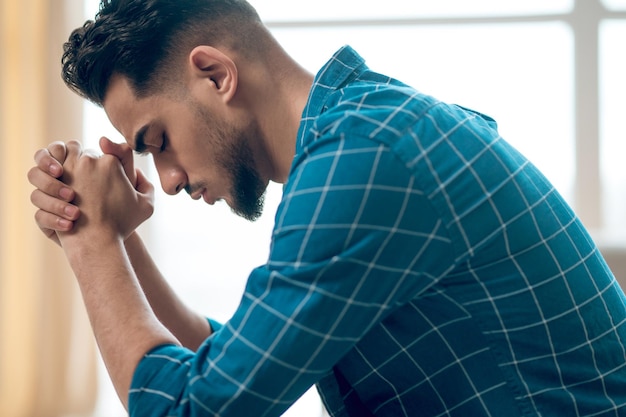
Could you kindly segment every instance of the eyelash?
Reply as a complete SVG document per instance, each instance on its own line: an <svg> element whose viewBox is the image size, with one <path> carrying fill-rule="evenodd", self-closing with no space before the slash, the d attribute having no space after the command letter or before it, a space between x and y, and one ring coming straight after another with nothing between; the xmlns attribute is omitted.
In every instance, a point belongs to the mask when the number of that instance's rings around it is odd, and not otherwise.
<svg viewBox="0 0 626 417"><path fill-rule="evenodd" d="M168 140L167 134L163 132L162 139L162 143L159 149L159 153L164 152L166 148ZM144 157L150 155L150 151L146 150L142 152L139 152L135 151L135 154L141 157Z"/></svg>
<svg viewBox="0 0 626 417"><path fill-rule="evenodd" d="M163 133L162 138L162 143L159 151L161 152L165 151L168 140L167 134L165 133Z"/></svg>

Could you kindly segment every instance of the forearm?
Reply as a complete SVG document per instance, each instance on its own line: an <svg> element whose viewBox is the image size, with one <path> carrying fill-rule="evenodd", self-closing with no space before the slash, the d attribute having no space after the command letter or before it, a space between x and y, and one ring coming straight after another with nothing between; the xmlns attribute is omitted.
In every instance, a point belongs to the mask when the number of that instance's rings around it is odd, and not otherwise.
<svg viewBox="0 0 626 417"><path fill-rule="evenodd" d="M95 336L104 361L114 386L122 402L126 405L128 392L135 368L145 353L156 346L164 344L179 344L178 340L158 321L151 309L134 273L121 240L111 239L82 239L80 243L63 241L67 257L76 276Z"/></svg>
<svg viewBox="0 0 626 417"><path fill-rule="evenodd" d="M185 347L195 351L202 342L211 334L212 330L206 318L194 312L179 298L162 275L137 233L133 233L126 241L126 249L135 272L142 288L154 312L158 318L177 338Z"/></svg>

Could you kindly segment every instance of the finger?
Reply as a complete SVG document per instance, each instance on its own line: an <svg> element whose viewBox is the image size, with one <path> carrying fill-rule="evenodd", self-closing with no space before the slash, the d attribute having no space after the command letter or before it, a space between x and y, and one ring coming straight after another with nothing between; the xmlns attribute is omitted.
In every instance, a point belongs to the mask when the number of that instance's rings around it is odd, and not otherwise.
<svg viewBox="0 0 626 417"><path fill-rule="evenodd" d="M98 150L90 148L87 148L81 151L81 157L86 156L94 159L98 159L103 156Z"/></svg>
<svg viewBox="0 0 626 417"><path fill-rule="evenodd" d="M136 188L139 193L153 195L154 193L154 188L153 184L149 181L143 172L139 168L136 171L137 180L137 184Z"/></svg>
<svg viewBox="0 0 626 417"><path fill-rule="evenodd" d="M147 179L141 170L137 169L136 171L137 177L137 185L136 190L140 193L141 197L140 199L143 210L147 215L146 219L153 215L154 209L154 187Z"/></svg>
<svg viewBox="0 0 626 417"><path fill-rule="evenodd" d="M31 194L31 201L34 206L45 212L65 220L74 221L79 218L80 211L78 207L62 200L53 197L45 193L38 189L36 189Z"/></svg>
<svg viewBox="0 0 626 417"><path fill-rule="evenodd" d="M101 137L99 141L100 148L104 153L116 156L119 160L124 156L125 148L131 149L127 144L116 143L112 141L106 137Z"/></svg>
<svg viewBox="0 0 626 417"><path fill-rule="evenodd" d="M52 238L56 231L65 232L70 231L73 227L74 223L66 219L64 219L42 210L38 210L35 214L35 221L38 226L47 237Z"/></svg>
<svg viewBox="0 0 626 417"><path fill-rule="evenodd" d="M134 188L137 186L137 179L134 167L134 160L132 150L127 143L119 144L112 141L105 137L101 137L99 144L103 152L107 154L116 156L121 162L125 172Z"/></svg>
<svg viewBox="0 0 626 417"><path fill-rule="evenodd" d="M72 158L76 159L77 158L81 155L83 151L81 143L77 141L73 140L66 143L66 158L65 160L66 162Z"/></svg>
<svg viewBox="0 0 626 417"><path fill-rule="evenodd" d="M47 172L43 171L38 167L34 167L29 170L27 177L30 183L37 189L51 197L58 198L66 202L70 202L75 198L75 194L73 190L67 186L61 181L53 177Z"/></svg>
<svg viewBox="0 0 626 417"><path fill-rule="evenodd" d="M46 148L37 150L34 156L35 163L40 170L47 173L53 177L57 178L61 176L63 172L62 164L50 154L50 151Z"/></svg>
<svg viewBox="0 0 626 417"><path fill-rule="evenodd" d="M78 159L82 153L82 147L80 143L76 141L69 141L66 145L67 152L66 153L66 157L64 163L64 174L62 180L66 183L71 185L72 181L71 175L68 177L68 171L71 171Z"/></svg>
<svg viewBox="0 0 626 417"><path fill-rule="evenodd" d="M60 141L56 141L48 145L47 149L50 155L55 159L61 164L65 161L67 149L65 143Z"/></svg>

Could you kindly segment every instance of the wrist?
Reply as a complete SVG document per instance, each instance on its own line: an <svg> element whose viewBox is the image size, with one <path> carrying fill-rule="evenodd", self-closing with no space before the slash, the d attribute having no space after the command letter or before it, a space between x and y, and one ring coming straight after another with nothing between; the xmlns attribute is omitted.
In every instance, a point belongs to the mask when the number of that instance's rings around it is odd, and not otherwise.
<svg viewBox="0 0 626 417"><path fill-rule="evenodd" d="M102 252L106 252L107 248L120 246L123 242L123 237L111 230L106 228L88 228L82 227L77 230L65 233L59 233L59 239L64 250L69 260L72 261L72 258L83 258L93 256L102 256Z"/></svg>
<svg viewBox="0 0 626 417"><path fill-rule="evenodd" d="M80 287L92 285L91 280L95 276L107 277L107 281L120 274L113 272L117 269L124 268L128 262L126 253L122 239L105 234L101 234L94 237L85 234L79 239L77 235L67 239L62 238L61 241L67 260L78 282Z"/></svg>

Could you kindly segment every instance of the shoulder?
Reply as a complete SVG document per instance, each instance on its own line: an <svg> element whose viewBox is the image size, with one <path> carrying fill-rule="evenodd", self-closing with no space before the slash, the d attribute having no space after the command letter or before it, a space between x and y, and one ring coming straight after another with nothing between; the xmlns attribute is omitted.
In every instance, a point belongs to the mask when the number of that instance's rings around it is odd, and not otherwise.
<svg viewBox="0 0 626 417"><path fill-rule="evenodd" d="M374 73L370 74L366 73L363 77L338 90L330 96L324 107L323 111L317 118L311 129L311 140L315 140L325 135L330 136L337 136L341 134L357 135L388 144L389 140L400 135L409 128L415 125L428 110L439 103L435 98L421 93L415 89L392 79L384 77Z"/></svg>

